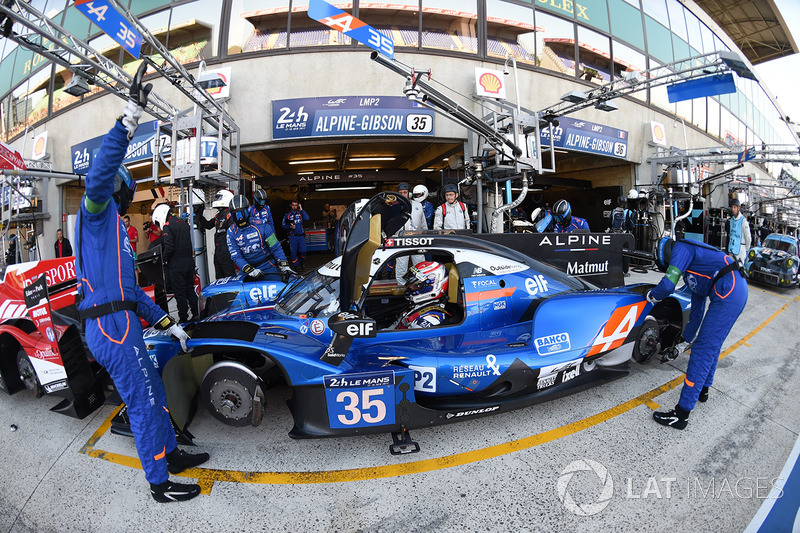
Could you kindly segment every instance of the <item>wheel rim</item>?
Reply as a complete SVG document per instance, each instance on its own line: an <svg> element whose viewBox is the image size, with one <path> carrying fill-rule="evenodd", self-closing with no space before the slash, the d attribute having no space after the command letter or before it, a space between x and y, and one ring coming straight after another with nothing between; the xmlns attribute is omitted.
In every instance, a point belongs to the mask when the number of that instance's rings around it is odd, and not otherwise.
<svg viewBox="0 0 800 533"><path fill-rule="evenodd" d="M36 398L43 396L43 389L40 383L33 367L27 355L24 351L20 351L17 359L19 374L19 376L26 388L33 393Z"/></svg>

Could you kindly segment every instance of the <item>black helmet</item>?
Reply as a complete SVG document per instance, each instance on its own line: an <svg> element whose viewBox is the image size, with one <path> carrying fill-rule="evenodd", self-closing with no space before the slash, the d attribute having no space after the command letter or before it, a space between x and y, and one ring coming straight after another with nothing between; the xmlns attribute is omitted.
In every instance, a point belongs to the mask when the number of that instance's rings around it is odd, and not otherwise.
<svg viewBox="0 0 800 533"><path fill-rule="evenodd" d="M735 207L733 206L739 207L741 206L740 202L738 198L732 198L730 202L730 207Z"/></svg>
<svg viewBox="0 0 800 533"><path fill-rule="evenodd" d="M117 205L119 215L125 214L133 199L137 187L137 183L128 169L124 166L120 166L115 176L113 197Z"/></svg>
<svg viewBox="0 0 800 533"><path fill-rule="evenodd" d="M259 208L263 208L266 204L268 200L268 196L266 191L260 188L258 188L255 192L253 196L254 200L254 204Z"/></svg>
<svg viewBox="0 0 800 533"><path fill-rule="evenodd" d="M656 265L661 272L666 272L668 266L671 258L671 254L675 241L668 237L664 237L659 241L656 253Z"/></svg>
<svg viewBox="0 0 800 533"><path fill-rule="evenodd" d="M410 187L409 183L405 182L401 182L398 186L397 191L398 189L398 192L403 190L410 191Z"/></svg>
<svg viewBox="0 0 800 533"><path fill-rule="evenodd" d="M450 183L444 186L444 193L451 192L458 194L458 189L456 185L452 183Z"/></svg>
<svg viewBox="0 0 800 533"><path fill-rule="evenodd" d="M552 213L555 219L562 227L566 227L570 225L572 217L571 212L571 207L570 203L563 199L557 201L555 205L553 206Z"/></svg>
<svg viewBox="0 0 800 533"><path fill-rule="evenodd" d="M237 226L242 227L242 228L248 226L250 222L250 204L246 197L242 195L237 195L230 201L229 210L232 217Z"/></svg>

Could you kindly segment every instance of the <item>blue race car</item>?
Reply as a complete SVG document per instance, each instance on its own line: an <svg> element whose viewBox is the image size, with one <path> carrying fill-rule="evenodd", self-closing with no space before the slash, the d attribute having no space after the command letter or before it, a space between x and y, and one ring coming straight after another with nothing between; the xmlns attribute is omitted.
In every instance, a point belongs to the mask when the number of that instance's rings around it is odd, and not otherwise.
<svg viewBox="0 0 800 533"><path fill-rule="evenodd" d="M244 282L237 278L216 285L213 297L231 304L190 327L192 354L179 354L180 345L163 332L148 330L144 336L150 355L162 370L171 414L181 430L192 416L191 400L198 389L206 407L218 420L233 426L259 425L265 412L264 390L280 382L293 389L289 405L295 422L289 436L296 438L321 437L384 432L394 433L398 453L407 450L407 430L497 413L552 399L626 376L630 358L643 362L675 345L688 317L689 298L680 291L653 307L645 298L649 284L602 290L524 253L534 235L515 234L502 244L481 235L446 232L424 232L394 236L410 214L409 200L395 194L379 193L362 208L349 227L343 254L301 279L291 280L273 300L261 282ZM444 266L447 287L441 303L443 321L418 329L397 327L408 312L407 285L397 283L388 265L405 255L413 255ZM584 234L580 239L613 239L611 234ZM588 259L579 270L590 272Z"/></svg>
<svg viewBox="0 0 800 533"><path fill-rule="evenodd" d="M800 284L798 277L798 266L800 262L798 240L794 237L782 234L770 234L764 241L761 246L751 248L748 252L744 267L749 278L778 287L789 287Z"/></svg>

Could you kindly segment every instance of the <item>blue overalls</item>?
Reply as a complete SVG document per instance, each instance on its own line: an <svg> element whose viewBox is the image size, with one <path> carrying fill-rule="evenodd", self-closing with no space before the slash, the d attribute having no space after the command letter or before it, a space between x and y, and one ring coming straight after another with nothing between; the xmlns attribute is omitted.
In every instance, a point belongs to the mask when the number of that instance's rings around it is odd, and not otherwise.
<svg viewBox="0 0 800 533"><path fill-rule="evenodd" d="M282 227L287 231L289 240L291 260L293 268L298 268L303 266L305 259L306 251L305 232L304 234L303 222L307 222L309 218L305 211L301 210L294 211L290 210L284 217L282 223Z"/></svg>
<svg viewBox="0 0 800 533"><path fill-rule="evenodd" d="M689 341L694 338L684 384L678 405L687 412L694 408L703 387L712 385L721 347L736 320L745 307L748 295L748 287L739 270L731 270L715 281L719 272L736 259L706 244L687 239L676 242L672 250L669 267L664 277L651 293L655 299L661 300L673 292L680 275L692 292L690 318L683 335ZM707 297L710 302L704 316Z"/></svg>
<svg viewBox="0 0 800 533"><path fill-rule="evenodd" d="M268 224L249 225L244 228L240 228L235 224L231 224L227 231L227 242L231 258L241 271L248 264L266 274L275 274L279 272L276 261L285 261L286 257L274 233Z"/></svg>
<svg viewBox="0 0 800 533"><path fill-rule="evenodd" d="M576 230L585 230L590 231L589 225L585 219L573 216L571 218L571 222L569 226L565 228L556 222L554 232L559 233L570 233Z"/></svg>
<svg viewBox="0 0 800 533"><path fill-rule="evenodd" d="M133 253L124 224L117 211L117 205L112 198L115 175L123 160L128 144L125 128L118 121L106 136L86 178L86 197L98 204L108 203L101 213L89 213L83 200L75 230L78 254L76 261L79 293L84 297L77 307L81 311L112 302L123 309L85 320L86 342L93 356L109 373L126 405L139 457L148 482L158 484L168 481L166 454L174 450L177 445L167 406L164 388L159 372L147 352L143 339L142 326L137 314L152 324L157 322L166 315L136 284Z"/></svg>
<svg viewBox="0 0 800 533"><path fill-rule="evenodd" d="M251 224L268 224L271 228L274 233L274 223L270 208L266 204L260 211L254 204L251 208L251 214L250 218Z"/></svg>

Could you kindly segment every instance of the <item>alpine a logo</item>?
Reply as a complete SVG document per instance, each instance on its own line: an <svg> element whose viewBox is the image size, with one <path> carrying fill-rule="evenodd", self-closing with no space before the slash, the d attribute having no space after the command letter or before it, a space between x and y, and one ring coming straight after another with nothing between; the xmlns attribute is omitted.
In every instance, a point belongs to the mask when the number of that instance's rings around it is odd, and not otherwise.
<svg viewBox="0 0 800 533"><path fill-rule="evenodd" d="M501 407L498 405L490 407L453 413L446 413L446 418L448 419L469 416L490 413L496 411Z"/></svg>

